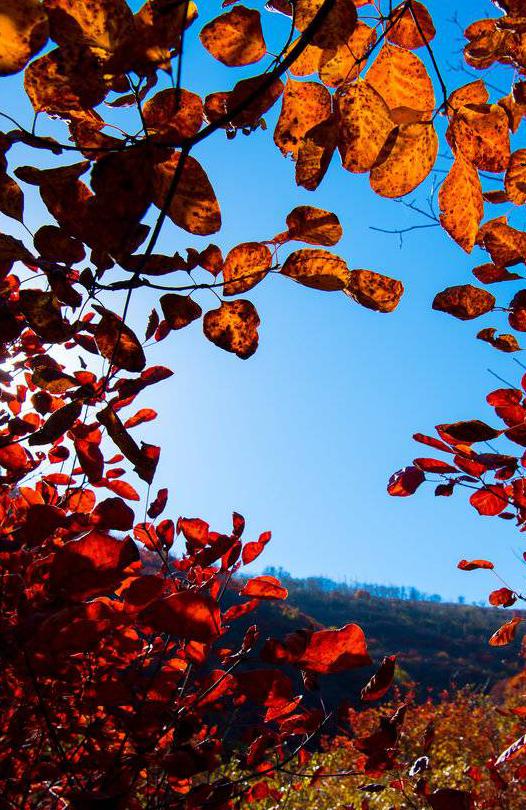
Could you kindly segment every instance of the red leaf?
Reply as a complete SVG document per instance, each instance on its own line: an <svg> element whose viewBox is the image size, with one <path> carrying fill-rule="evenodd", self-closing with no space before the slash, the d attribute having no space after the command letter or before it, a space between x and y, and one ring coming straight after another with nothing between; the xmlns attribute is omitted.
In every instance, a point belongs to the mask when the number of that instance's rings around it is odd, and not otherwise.
<svg viewBox="0 0 526 810"><path fill-rule="evenodd" d="M462 560L458 563L457 567L461 570L469 571L479 569L493 569L495 565L491 562L486 560L479 559L470 561L466 560Z"/></svg>
<svg viewBox="0 0 526 810"><path fill-rule="evenodd" d="M508 504L508 500L504 486L499 485L485 487L473 493L470 498L470 502L479 513L480 515L489 516L494 516L499 514L507 508Z"/></svg>
<svg viewBox="0 0 526 810"><path fill-rule="evenodd" d="M361 693L361 699L364 701L373 701L381 699L388 691L392 683L394 677L396 664L396 655L383 658L378 670L362 690Z"/></svg>
<svg viewBox="0 0 526 810"><path fill-rule="evenodd" d="M388 484L387 491L391 496L404 497L412 495L425 480L425 475L421 470L413 466L409 466L397 472L392 475Z"/></svg>
<svg viewBox="0 0 526 810"><path fill-rule="evenodd" d="M162 487L158 492L156 498L150 505L147 513L150 518L154 519L160 515L163 511L166 506L167 501L168 497L168 489Z"/></svg>
<svg viewBox="0 0 526 810"><path fill-rule="evenodd" d="M248 597L262 599L287 599L288 592L274 576L260 576L249 580L239 593Z"/></svg>
<svg viewBox="0 0 526 810"><path fill-rule="evenodd" d="M415 458L413 464L424 472L444 474L447 473L453 473L458 472L456 468L444 461L431 458Z"/></svg>
<svg viewBox="0 0 526 810"><path fill-rule="evenodd" d="M504 587L492 592L489 596L489 603L494 606L510 607L516 602L517 596L508 588Z"/></svg>
<svg viewBox="0 0 526 810"><path fill-rule="evenodd" d="M177 637L189 639L206 643L216 638L221 633L221 618L219 608L216 601L207 595L188 590L175 593L150 605L139 614L139 619L159 632L165 632Z"/></svg>
<svg viewBox="0 0 526 810"><path fill-rule="evenodd" d="M349 624L337 630L305 631L300 631L287 636L284 643L273 639L267 640L262 651L262 658L273 663L279 663L288 662L307 670L321 674L325 674L339 672L368 665L372 663L367 651L365 636L360 627L355 624Z"/></svg>

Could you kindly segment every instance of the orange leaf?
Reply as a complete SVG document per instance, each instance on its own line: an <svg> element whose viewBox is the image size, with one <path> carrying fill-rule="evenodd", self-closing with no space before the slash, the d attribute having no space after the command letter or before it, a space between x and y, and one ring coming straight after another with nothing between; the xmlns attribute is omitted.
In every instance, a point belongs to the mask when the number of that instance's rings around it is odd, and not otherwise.
<svg viewBox="0 0 526 810"><path fill-rule="evenodd" d="M476 318L491 311L495 305L495 297L490 293L485 290L469 285L459 285L457 286L449 287L436 295L432 305L433 309L447 313L462 320L468 320Z"/></svg>
<svg viewBox="0 0 526 810"><path fill-rule="evenodd" d="M366 56L376 41L377 37L376 31L361 21L358 21L357 25L347 42L341 43L334 48L318 51L318 63L314 69L318 69L319 63L319 76L324 85L335 89L344 83L352 82L357 78L364 65Z"/></svg>
<svg viewBox="0 0 526 810"><path fill-rule="evenodd" d="M306 286L325 291L333 291L345 289L350 280L350 274L345 261L341 258L325 250L305 248L295 251L289 255L281 269L281 273Z"/></svg>
<svg viewBox="0 0 526 810"><path fill-rule="evenodd" d="M43 48L48 39L49 31L47 15L39 0L3 0L0 18L0 76L6 76L22 70L30 59Z"/></svg>
<svg viewBox="0 0 526 810"><path fill-rule="evenodd" d="M249 242L238 245L228 252L224 262L223 269L224 286L223 291L224 295L228 296L240 294L249 290L259 283L266 275L272 261L272 256L268 247L264 244L256 242Z"/></svg>
<svg viewBox="0 0 526 810"><path fill-rule="evenodd" d="M331 116L315 126L304 135L298 151L295 176L297 185L301 186L311 191L316 189L325 175L330 163L337 144L337 126L335 116Z"/></svg>
<svg viewBox="0 0 526 810"><path fill-rule="evenodd" d="M321 84L314 82L301 82L289 79L285 86L281 111L274 133L274 141L285 156L291 153L296 160L304 136L316 125L327 119L331 113L331 97L329 91Z"/></svg>
<svg viewBox="0 0 526 810"><path fill-rule="evenodd" d="M149 421L154 420L157 416L157 412L150 408L143 408L138 411L124 423L124 428L127 429Z"/></svg>
<svg viewBox="0 0 526 810"><path fill-rule="evenodd" d="M338 98L339 148L344 168L355 173L369 171L376 161L394 126L389 114L389 108L380 94L366 81L359 81L344 90Z"/></svg>
<svg viewBox="0 0 526 810"><path fill-rule="evenodd" d="M496 335L496 328L487 328L480 331L479 332L476 337L488 343L498 350L508 353L516 352L521 350L521 348L514 336L510 334L504 334Z"/></svg>
<svg viewBox="0 0 526 810"><path fill-rule="evenodd" d="M327 246L333 246L341 239L343 231L338 218L335 214L321 209L308 206L298 206L287 215L286 222L288 229L288 239L300 241L312 244Z"/></svg>
<svg viewBox="0 0 526 810"><path fill-rule="evenodd" d="M394 8L390 14L387 22L388 26L395 21L387 30L387 39L391 42L404 48L413 49L423 47L434 39L436 32L432 19L426 7L416 0L412 0L411 4L402 3Z"/></svg>
<svg viewBox="0 0 526 810"><path fill-rule="evenodd" d="M489 252L493 263L499 266L511 266L523 262L526 255L526 234L508 225L506 217L502 216L486 222L481 228L477 237L477 244Z"/></svg>
<svg viewBox="0 0 526 810"><path fill-rule="evenodd" d="M486 560L479 559L469 561L467 560L460 560L457 566L460 570L469 571L479 569L493 569L495 565L491 562Z"/></svg>
<svg viewBox="0 0 526 810"><path fill-rule="evenodd" d="M488 101L489 95L487 90L482 80L477 80L461 87L452 92L448 99L448 103L447 114L450 115L462 107L469 104L484 104Z"/></svg>
<svg viewBox="0 0 526 810"><path fill-rule="evenodd" d="M505 187L507 195L510 201L517 205L523 205L526 201L526 149L520 149L512 153L505 176Z"/></svg>
<svg viewBox="0 0 526 810"><path fill-rule="evenodd" d="M488 104L470 104L459 109L451 118L446 136L455 153L461 152L464 157L482 171L498 172L506 170L510 157L509 123L506 113L500 106Z"/></svg>
<svg viewBox="0 0 526 810"><path fill-rule="evenodd" d="M438 138L432 122L416 123L402 123L391 133L370 173L370 183L374 191L384 197L393 198L404 196L412 191L425 180L433 168L438 152Z"/></svg>
<svg viewBox="0 0 526 810"><path fill-rule="evenodd" d="M391 312L397 307L404 290L403 284L399 281L372 271L360 269L351 271L349 282L344 292L362 306L375 311L386 313Z"/></svg>
<svg viewBox="0 0 526 810"><path fill-rule="evenodd" d="M246 359L254 354L258 345L258 334L257 329L261 321L254 306L249 300L238 299L234 301L222 302L219 308L208 312L205 316L203 322L203 328L205 336L216 345L225 350L234 353L242 359Z"/></svg>
<svg viewBox="0 0 526 810"><path fill-rule="evenodd" d="M478 173L472 163L459 154L456 158L445 180L440 189L438 197L440 208L440 221L442 226L457 243L467 252L471 252L475 243L484 211L481 183Z"/></svg>
<svg viewBox="0 0 526 810"><path fill-rule="evenodd" d="M155 164L153 172L153 201L161 210L164 206L180 159L184 159L184 166L180 174L175 193L169 207L168 214L174 223L190 233L200 235L206 235L214 233L221 228L221 217L220 208L213 189L205 172L198 161L191 156L181 157L181 153L176 152L166 160Z"/></svg>
<svg viewBox="0 0 526 810"><path fill-rule="evenodd" d="M249 9L241 5L236 5L232 10L216 18L204 26L199 35L203 45L215 59L230 67L247 65L257 62L265 55L267 50L262 31L260 13L253 9Z"/></svg>
<svg viewBox="0 0 526 810"><path fill-rule="evenodd" d="M185 139L193 137L199 130L203 121L203 104L199 96L182 88L178 91L172 87L159 92L144 104L143 115L149 134L164 137L173 142L179 142Z"/></svg>
<svg viewBox="0 0 526 810"><path fill-rule="evenodd" d="M50 25L50 33L53 40L64 47L80 47L87 46L95 50L99 58L108 59L120 44L124 43L133 32L133 15L125 0L83 0L77 3L70 0L45 0L44 4L48 13Z"/></svg>
<svg viewBox="0 0 526 810"><path fill-rule="evenodd" d="M322 48L332 48L341 43L347 42L357 23L357 15L355 5L347 0L335 0L328 13L324 18L322 23L312 35L312 44ZM325 0L296 0L294 8L295 13L294 24L299 31L304 32L322 6Z"/></svg>
<svg viewBox="0 0 526 810"><path fill-rule="evenodd" d="M366 75L366 80L382 97L390 109L405 107L430 114L434 110L435 100L432 82L424 65L418 56L405 49L395 45L385 44L382 48Z"/></svg>
<svg viewBox="0 0 526 810"><path fill-rule="evenodd" d="M302 631L292 634L286 638L285 644L270 638L266 643L262 652L263 660L279 663L284 662L292 663L301 668L315 673L324 674L340 672L369 665L371 661L367 651L366 639L361 628L355 624L349 624L339 629L333 630L323 630L311 633L307 631Z"/></svg>

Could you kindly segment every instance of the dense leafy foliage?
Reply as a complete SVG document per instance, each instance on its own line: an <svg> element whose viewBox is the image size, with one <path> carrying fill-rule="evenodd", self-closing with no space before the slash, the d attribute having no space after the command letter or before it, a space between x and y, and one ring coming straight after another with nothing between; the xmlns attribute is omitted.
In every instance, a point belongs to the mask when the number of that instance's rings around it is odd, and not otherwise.
<svg viewBox="0 0 526 810"><path fill-rule="evenodd" d="M524 204L524 150L511 151L510 136L519 129L524 110L524 82L515 81L511 94L493 104L482 79L448 93L431 48L436 29L426 6L414 0L371 6L362 0L271 0L261 11L227 0L217 16L201 26L192 0L148 0L135 13L124 0L2 0L0 7L0 76L20 74L36 119L26 126L2 110L6 131L0 134L0 211L19 230L0 234L0 342L1 346L0 507L2 585L0 615L2 640L0 753L4 806L30 808L228 807L262 797L276 773L306 762L310 743L337 730L338 715L322 701L305 701L302 694L317 695L319 678L371 665L364 630L351 620L336 628L305 628L257 646L258 630L251 624L239 645L231 645L230 627L266 600L285 600L287 589L271 574L236 583L239 567L258 559L271 535L243 543L244 519L234 512L232 531L216 533L200 518L166 518L167 488L150 495L161 448L133 439L132 429L157 417L152 407L128 412L142 390L170 379L170 368L149 364L147 347L200 320L206 339L245 360L258 349L260 316L246 294L270 273L313 289L343 294L370 310L387 314L398 306L403 284L375 270L353 268L331 251L343 234L337 215L311 205L298 206L261 241L219 246L207 240L222 229L221 196L192 150L206 139L221 132L230 140L266 128L265 115L276 104L282 105L273 135L277 149L295 162L295 183L314 192L333 160L350 173L367 173L374 192L389 199L408 195L431 174L439 151L438 116L445 116L454 163L439 192L441 226L468 252L478 243L493 261L473 271L482 284L518 277L507 269L524 260L524 235L499 216L480 227L484 202ZM439 426L440 440L424 440L454 456L452 463L421 458L392 479L391 494L412 494L430 472L444 476L447 492L457 484L457 470L477 484L471 500L481 514L501 514L510 502L523 522L522 477L515 457L475 453L470 446L503 432L475 421ZM477 70L502 62L524 74L524 2L509 0L498 18L476 22L467 31L466 61ZM231 68L256 66L253 74L203 98L180 85L186 41L193 36L214 59ZM392 769L407 707L403 702L354 741L361 772L374 777ZM495 309L495 296L470 284L438 293L434 307L467 321ZM352 698L357 707L384 697L395 675L395 657L387 655ZM432 790L423 778L418 794L428 807L452 810L471 806L477 795L448 786ZM500 392L494 402L511 441L523 442L522 393ZM142 287L162 292L139 337L129 323L130 300ZM178 239L206 237L205 243L167 256L156 251L163 226L175 227ZM290 18L289 35L278 54L270 55L266 38L275 12ZM24 220L24 202L38 194L51 219L32 233ZM517 350L516 338L488 328L478 335L503 351ZM517 292L508 308L511 327L524 332L524 291ZM504 176L504 190L482 192L481 174ZM505 644L515 634L519 617L492 636L492 645ZM217 299L207 312L191 297L196 290L209 290ZM511 606L519 594L500 588L492 603ZM54 121L53 135L39 135L38 114ZM228 766L235 748L243 751L236 773ZM503 764L525 747L520 743L500 756ZM127 130L119 125L121 109L128 109ZM143 513L133 510L147 487ZM480 477L490 470L496 474L491 485ZM237 598L227 607L224 594L233 591ZM433 80L442 93L437 105Z"/></svg>

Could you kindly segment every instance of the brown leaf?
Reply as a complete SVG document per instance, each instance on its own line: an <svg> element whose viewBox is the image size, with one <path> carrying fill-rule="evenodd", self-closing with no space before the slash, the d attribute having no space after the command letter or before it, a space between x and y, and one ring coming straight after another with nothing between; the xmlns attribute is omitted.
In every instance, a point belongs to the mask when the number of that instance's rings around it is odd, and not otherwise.
<svg viewBox="0 0 526 810"><path fill-rule="evenodd" d="M338 88L342 84L356 80L364 65L367 55L377 39L376 31L362 21L358 21L357 25L348 41L333 48L323 50L317 49L313 46L308 46L306 50L310 48L317 51L317 63L313 70L318 70L320 79L326 87ZM315 72L309 69L308 73ZM296 73L294 75L307 75Z"/></svg>
<svg viewBox="0 0 526 810"><path fill-rule="evenodd" d="M369 171L376 161L394 126L389 113L389 108L378 92L366 81L360 81L347 88L338 98L339 148L344 168L355 173Z"/></svg>
<svg viewBox="0 0 526 810"><path fill-rule="evenodd" d="M381 699L388 691L393 681L396 667L396 655L384 657L378 670L362 690L360 696L362 701L375 701Z"/></svg>
<svg viewBox="0 0 526 810"><path fill-rule="evenodd" d="M485 290L469 285L460 285L449 287L435 296L432 307L435 310L445 312L454 316L462 320L469 320L480 316L492 310L495 305L495 297L490 293Z"/></svg>
<svg viewBox="0 0 526 810"><path fill-rule="evenodd" d="M172 330L177 330L185 327L195 320L201 317L202 313L201 307L188 296L180 295L173 293L167 293L160 298L160 303L164 317Z"/></svg>
<svg viewBox="0 0 526 810"><path fill-rule="evenodd" d="M253 9L249 9L241 5L236 5L231 11L220 16L205 25L200 33L200 39L203 45L215 59L230 67L248 65L259 61L266 53L266 46L262 31L260 13Z"/></svg>
<svg viewBox="0 0 526 810"><path fill-rule="evenodd" d="M153 173L154 193L153 201L159 209L163 209L176 171L180 160L184 160L184 166L180 172L176 190L168 210L169 216L176 225L193 234L202 235L209 235L219 230L221 226L221 216L219 204L207 175L197 160L190 156L183 157L181 152L175 152L169 159L155 164Z"/></svg>
<svg viewBox="0 0 526 810"><path fill-rule="evenodd" d="M305 134L299 148L296 165L296 184L310 190L315 190L323 178L330 164L337 142L337 127L335 118L332 114L328 119L315 126Z"/></svg>
<svg viewBox="0 0 526 810"><path fill-rule="evenodd" d="M479 231L476 244L489 252L492 260L495 265L507 267L523 262L526 255L526 234L508 225L506 217L502 216L491 220L484 224Z"/></svg>
<svg viewBox="0 0 526 810"><path fill-rule="evenodd" d="M335 47L339 44L347 42L357 24L357 17L355 5L345 0L335 0L327 15L314 33L311 40L313 44L324 49ZM295 10L294 23L297 29L303 33L323 5L324 0L296 0L294 10Z"/></svg>
<svg viewBox="0 0 526 810"><path fill-rule="evenodd" d="M158 460L158 448L142 443L140 448L125 428L123 424L111 405L108 405L97 413L97 419L106 429L110 437L120 450L133 465L135 470L140 478L150 484L154 476ZM107 486L119 495L126 498L139 499L132 495L126 493L125 486L129 486L125 481L110 481Z"/></svg>
<svg viewBox="0 0 526 810"><path fill-rule="evenodd" d="M268 247L264 244L256 242L249 242L238 245L228 252L224 262L223 271L224 284L223 290L224 295L228 296L240 294L249 290L261 281L266 275L272 261L272 256Z"/></svg>
<svg viewBox="0 0 526 810"><path fill-rule="evenodd" d="M240 299L233 301L222 302L220 308L207 312L203 321L204 334L211 342L227 351L234 353L242 359L246 359L254 354L258 345L258 334L257 329L261 321L254 306L250 301Z"/></svg>
<svg viewBox="0 0 526 810"><path fill-rule="evenodd" d="M508 271L505 267L496 265L492 263L487 263L476 267L472 271L474 276L482 283L487 284L510 280L516 280L522 278L520 275Z"/></svg>
<svg viewBox="0 0 526 810"><path fill-rule="evenodd" d="M486 328L479 332L476 337L481 340L487 342L495 348L501 351L508 353L516 352L521 350L521 348L514 336L510 334L504 334L496 335L496 328Z"/></svg>
<svg viewBox="0 0 526 810"><path fill-rule="evenodd" d="M23 288L19 294L19 300L20 308L31 328L44 342L55 343L64 343L71 335L71 325L62 317L61 304L52 292L45 292L41 290Z"/></svg>
<svg viewBox="0 0 526 810"><path fill-rule="evenodd" d="M461 153L456 158L445 180L440 189L438 197L440 208L440 221L442 226L457 243L468 253L472 251L475 243L484 211L481 185L478 173L473 164L464 158Z"/></svg>
<svg viewBox="0 0 526 810"><path fill-rule="evenodd" d="M350 280L344 292L362 306L375 311L387 313L392 311L397 307L404 290L403 284L399 281L372 271L360 269L350 271Z"/></svg>
<svg viewBox="0 0 526 810"><path fill-rule="evenodd" d="M284 86L280 79L276 79L267 87L261 87L268 82L268 74L264 74L239 81L225 99L226 108L231 117L231 123L237 127L252 127L257 125L262 117L276 102L283 92Z"/></svg>
<svg viewBox="0 0 526 810"><path fill-rule="evenodd" d="M519 149L512 154L507 169L504 182L507 195L510 201L517 205L523 205L526 201L526 149Z"/></svg>
<svg viewBox="0 0 526 810"><path fill-rule="evenodd" d="M285 156L291 153L296 160L304 136L316 125L327 119L331 113L331 99L329 91L321 84L314 82L301 82L289 79L285 86L281 111L274 133L274 141Z"/></svg>
<svg viewBox="0 0 526 810"><path fill-rule="evenodd" d="M444 440L453 443L471 444L476 442L489 441L496 438L500 435L500 431L496 430L480 420L470 420L453 423L446 423L435 426L438 432Z"/></svg>
<svg viewBox="0 0 526 810"><path fill-rule="evenodd" d="M116 367L134 372L141 371L146 365L145 355L138 339L132 330L116 315L112 312L103 308L93 307L98 309L102 317L95 330L94 337L101 355L108 360Z"/></svg>
<svg viewBox="0 0 526 810"><path fill-rule="evenodd" d="M119 45L124 44L127 38L133 35L133 15L125 0L43 0L48 13L51 37L58 44L65 47L70 46L77 48L87 45L101 60L108 60Z"/></svg>
<svg viewBox="0 0 526 810"><path fill-rule="evenodd" d="M24 200L24 196L21 189L14 179L4 172L0 174L0 212L23 223Z"/></svg>
<svg viewBox="0 0 526 810"><path fill-rule="evenodd" d="M48 261L55 262L61 262L69 266L83 260L85 256L85 251L82 242L70 236L57 226L49 225L43 225L36 233L34 237L34 244L36 249L41 257Z"/></svg>
<svg viewBox="0 0 526 810"><path fill-rule="evenodd" d="M52 413L44 424L42 428L29 436L28 443L30 446L34 446L53 443L72 427L75 422L80 416L82 409L82 402L78 401L72 401Z"/></svg>
<svg viewBox="0 0 526 810"><path fill-rule="evenodd" d="M460 108L451 118L446 135L449 143L457 155L459 151L480 170L492 172L504 171L507 167L510 157L510 145L508 120L505 112L499 105L485 104L471 104Z"/></svg>
<svg viewBox="0 0 526 810"><path fill-rule="evenodd" d="M325 250L305 248L295 251L289 255L281 269L281 273L304 285L318 290L331 291L342 290L346 288L350 281L350 274L345 261L341 258Z"/></svg>
<svg viewBox="0 0 526 810"><path fill-rule="evenodd" d="M309 206L298 206L287 215L286 222L288 229L288 239L305 242L311 244L326 246L333 246L341 239L343 232L338 217L333 213Z"/></svg>
<svg viewBox="0 0 526 810"><path fill-rule="evenodd" d="M45 111L50 115L57 115L63 118L71 118L73 112L82 112L99 104L105 97L107 89L101 70L99 62L92 52L86 49L56 48L31 63L25 71L24 86L35 112Z"/></svg>
<svg viewBox="0 0 526 810"><path fill-rule="evenodd" d="M402 124L392 132L370 173L370 183L374 191L384 197L393 198L404 196L414 190L430 173L435 163L438 152L438 139L433 124L429 123L416 123Z"/></svg>
<svg viewBox="0 0 526 810"><path fill-rule="evenodd" d="M395 45L385 44L382 48L366 75L366 80L382 97L389 108L406 107L430 114L435 107L435 98L432 82L424 65L418 56L405 49Z"/></svg>
<svg viewBox="0 0 526 810"><path fill-rule="evenodd" d="M166 138L175 143L193 137L199 130L203 121L203 105L200 97L196 94L183 89L168 88L159 92L144 104L143 111L143 117L150 135Z"/></svg>
<svg viewBox="0 0 526 810"><path fill-rule="evenodd" d="M39 0L3 0L1 9L0 22L0 76L6 76L22 70L31 58L42 49L48 40L49 30L47 15Z"/></svg>
<svg viewBox="0 0 526 810"><path fill-rule="evenodd" d="M391 42L404 48L413 49L423 47L434 39L436 33L432 18L425 6L416 0L414 0L408 7L404 2L395 7L390 14L387 23L395 23L387 29L387 39Z"/></svg>

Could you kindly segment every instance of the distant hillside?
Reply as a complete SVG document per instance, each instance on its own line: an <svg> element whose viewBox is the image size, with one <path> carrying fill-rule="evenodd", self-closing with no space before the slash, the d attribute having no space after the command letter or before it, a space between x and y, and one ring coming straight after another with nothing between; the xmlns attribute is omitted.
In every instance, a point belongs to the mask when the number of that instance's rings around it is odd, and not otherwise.
<svg viewBox="0 0 526 810"><path fill-rule="evenodd" d="M488 646L488 639L499 626L513 615L526 615L522 612L465 605L375 597L364 590L325 590L305 585L305 581L289 579L285 583L289 590L289 598L283 603L262 603L255 613L246 617L245 627L256 621L263 639L269 636L282 637L293 630L310 625L318 629L325 627L338 627L350 622L359 623L366 635L371 656L377 664L385 654L398 654L401 682L414 682L420 695L469 684L487 692L500 681L518 673L521 669L520 632L516 642L506 647L496 648ZM375 668L348 674L331 676L324 680L324 691L335 699L346 697L353 686L363 685Z"/></svg>

